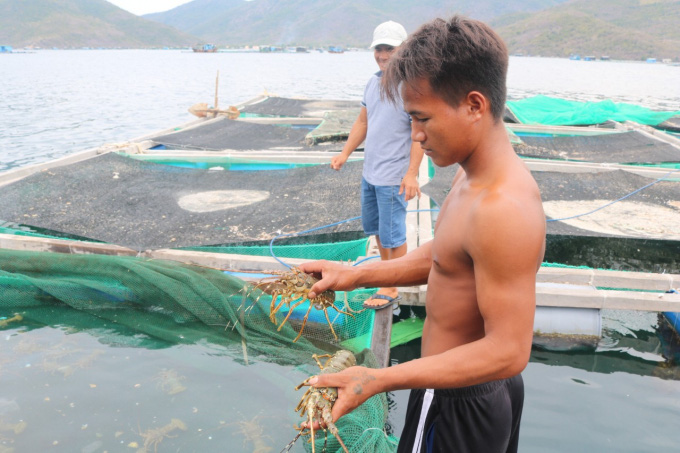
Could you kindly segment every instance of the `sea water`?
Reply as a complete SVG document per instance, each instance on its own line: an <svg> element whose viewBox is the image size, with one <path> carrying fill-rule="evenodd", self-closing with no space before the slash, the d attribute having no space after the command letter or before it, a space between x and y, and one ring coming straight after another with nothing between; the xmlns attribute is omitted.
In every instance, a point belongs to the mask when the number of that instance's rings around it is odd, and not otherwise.
<svg viewBox="0 0 680 453"><path fill-rule="evenodd" d="M156 445L159 451L236 452L254 451L254 444L242 431L260 432L265 446L279 452L293 437L292 423L299 420L291 407L298 397L292 389L306 375L303 370L256 361L247 367L233 355L202 344L160 348L107 343L98 332L74 330L58 325L29 330L10 326L0 330L0 415L2 447L23 451L88 452L137 451L153 429L166 429L168 436ZM91 147L120 142L193 120L187 109L198 101L215 105L216 83L220 108L251 99L265 92L282 96L360 100L366 80L377 68L370 52L290 54L225 53L197 54L175 50L57 50L0 56L0 78L3 84L3 99L0 103L0 171L50 160ZM526 395L520 442L521 452L619 452L674 451L680 449L677 425L680 415L680 375L678 347L656 313L611 311L604 314L602 339L594 349L534 350L524 375ZM680 110L680 67L640 62L588 62L549 58L511 57L508 84L510 100L541 94L577 100L628 102L659 110ZM408 392L389 392L390 413L386 432L400 436ZM392 364L418 357L418 340L392 350ZM304 451L300 442L291 451ZM30 429L38 434L21 437Z"/></svg>
<svg viewBox="0 0 680 453"><path fill-rule="evenodd" d="M226 53L204 54L175 50L46 50L32 53L2 55L0 59L0 80L2 84L2 100L0 104L0 170L49 160L77 151L110 143L124 142L148 133L172 127L195 119L186 109L201 101L214 106L217 85L218 106L224 108L266 93L291 97L361 100L366 80L378 69L371 52L319 53ZM657 63L605 61L577 61L553 58L510 57L507 97L512 100L541 94L575 100L628 102L659 110L680 110L680 67Z"/></svg>

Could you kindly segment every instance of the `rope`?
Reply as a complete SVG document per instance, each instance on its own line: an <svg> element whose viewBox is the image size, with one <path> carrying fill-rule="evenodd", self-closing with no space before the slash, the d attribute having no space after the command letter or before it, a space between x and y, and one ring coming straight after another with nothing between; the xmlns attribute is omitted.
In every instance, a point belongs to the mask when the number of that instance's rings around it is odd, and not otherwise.
<svg viewBox="0 0 680 453"><path fill-rule="evenodd" d="M558 221L562 221L580 217L592 214L616 203L624 200L649 187L659 182L668 178L672 174L680 171L680 169L676 169L669 172L665 175L658 179L620 198L588 212L581 214L563 218L555 219L548 219L547 222Z"/></svg>

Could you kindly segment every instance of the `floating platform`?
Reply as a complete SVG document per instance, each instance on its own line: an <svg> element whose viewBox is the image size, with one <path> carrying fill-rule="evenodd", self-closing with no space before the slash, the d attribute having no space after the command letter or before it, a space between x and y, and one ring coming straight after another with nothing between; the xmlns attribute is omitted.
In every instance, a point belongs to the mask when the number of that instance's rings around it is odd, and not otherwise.
<svg viewBox="0 0 680 453"><path fill-rule="evenodd" d="M54 161L0 173L0 249L135 256L178 261L226 269L269 270L282 267L276 247L295 237L299 249L284 260L289 265L317 258L358 261L377 252L364 241L350 256L334 247L340 243L356 243L362 236L359 197L363 153L358 149L340 173L329 169L330 158L340 151L359 108L357 102L290 99L265 96L237 106L240 114L236 120L223 116L204 118L120 144L105 145ZM597 314L603 308L680 312L677 294L662 294L678 286L680 240L676 226L680 224L680 141L675 137L639 124L613 122L586 127L515 124L507 111L506 125L517 153L524 158L541 188L548 222L548 263L606 269L558 271L546 266L539 274L537 332L599 336ZM424 161L419 176L425 197L409 202L408 241L410 250L431 239L438 206L448 192L455 168L435 168ZM383 360L389 352L391 314L384 310L377 313L373 342ZM424 304L426 287L402 289L404 304ZM571 309L571 327L554 322L554 309ZM617 275L617 286L594 283L594 276Z"/></svg>

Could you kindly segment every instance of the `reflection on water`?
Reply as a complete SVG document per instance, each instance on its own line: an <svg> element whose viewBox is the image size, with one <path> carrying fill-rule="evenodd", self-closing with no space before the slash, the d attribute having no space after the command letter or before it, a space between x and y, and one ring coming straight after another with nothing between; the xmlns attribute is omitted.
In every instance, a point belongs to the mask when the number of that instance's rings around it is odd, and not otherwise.
<svg viewBox="0 0 680 453"><path fill-rule="evenodd" d="M302 395L293 388L314 372L313 364L287 365L261 361L251 356L246 367L240 348L210 344L170 345L111 326L95 329L56 325L52 327L4 329L0 361L0 451L28 452L33 451L76 452L130 451L134 452L193 451L197 452L228 451L233 452L278 451L290 441L297 432L291 427L300 420L293 410ZM291 451L303 452L302 442Z"/></svg>

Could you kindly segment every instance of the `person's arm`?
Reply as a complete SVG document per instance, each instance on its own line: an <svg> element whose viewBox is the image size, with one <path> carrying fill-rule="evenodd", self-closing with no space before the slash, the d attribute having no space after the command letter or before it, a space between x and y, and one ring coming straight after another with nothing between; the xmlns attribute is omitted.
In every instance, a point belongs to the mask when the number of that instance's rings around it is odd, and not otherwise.
<svg viewBox="0 0 680 453"><path fill-rule="evenodd" d="M331 168L335 170L340 170L351 154L366 138L368 125L367 118L367 111L366 107L362 107L360 112L351 129L347 140L340 154L333 157L331 161Z"/></svg>
<svg viewBox="0 0 680 453"><path fill-rule="evenodd" d="M467 252L474 264L477 304L484 320L485 336L475 341L453 348L439 354L421 358L383 369L352 367L338 373L321 375L309 383L315 387L338 387L338 398L332 410L334 420L351 411L377 393L402 389L423 388L450 388L463 387L513 376L525 369L531 350L535 304L535 277L542 252L545 220L540 211L527 213L525 207L505 197L500 197L504 199L488 203L479 211L470 229L472 235Z"/></svg>
<svg viewBox="0 0 680 453"><path fill-rule="evenodd" d="M432 245L431 241L398 258L384 261L380 260L375 260L359 266L350 266L324 260L304 263L298 267L301 271L312 274L320 279L311 289L308 295L310 299L328 289L339 290L351 290L361 287L410 286L426 284L431 267L431 249Z"/></svg>
<svg viewBox="0 0 680 453"><path fill-rule="evenodd" d="M419 168L423 158L424 152L419 142L412 142L410 153L409 167L404 177L401 182L399 194L405 193L405 199L408 201L416 196L420 197L421 193L418 181L418 176Z"/></svg>

